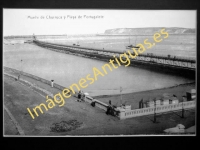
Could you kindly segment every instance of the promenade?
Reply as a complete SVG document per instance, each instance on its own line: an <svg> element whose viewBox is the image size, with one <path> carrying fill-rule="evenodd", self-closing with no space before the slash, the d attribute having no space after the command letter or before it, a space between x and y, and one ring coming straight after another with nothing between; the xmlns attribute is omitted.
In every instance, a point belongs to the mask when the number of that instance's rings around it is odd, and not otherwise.
<svg viewBox="0 0 200 150"><path fill-rule="evenodd" d="M23 131L25 135L52 135L56 136L61 135L121 135L130 135L153 134L163 134L163 130L173 127L180 123L184 125L187 128L193 125L195 121L195 111L186 111L185 116L187 116L183 119L173 113L162 115L157 116L157 121L160 122L156 124L152 122L153 116L145 116L121 120L115 117L108 115L106 115L104 110L102 110L97 107L93 107L88 103L80 102L76 102L76 97L71 97L66 99L66 104L62 107L57 106L53 109L51 109L40 116L33 120L28 113L26 109L28 107L34 107L40 103L46 101L45 96L32 90L32 89L26 86L15 80L11 77L4 75L4 104L8 109L14 117ZM83 123L81 127L71 131L67 132L63 132L59 133L50 131L50 126L54 123L71 120L71 118ZM61 91L59 89L50 87L50 85L41 82L26 76L21 75L21 78L30 82L55 94ZM4 71L5 74L9 74L14 76L18 76L18 74L7 71ZM8 132L10 126L6 126L6 132L9 136L12 132ZM8 123L9 119L4 122Z"/></svg>

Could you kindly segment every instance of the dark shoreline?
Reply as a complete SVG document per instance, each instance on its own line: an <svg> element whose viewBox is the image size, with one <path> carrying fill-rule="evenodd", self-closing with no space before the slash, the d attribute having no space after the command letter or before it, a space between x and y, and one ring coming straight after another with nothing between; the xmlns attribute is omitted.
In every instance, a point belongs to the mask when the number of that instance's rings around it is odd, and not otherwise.
<svg viewBox="0 0 200 150"><path fill-rule="evenodd" d="M157 90L161 90L170 89L176 87L178 87L186 85L191 85L195 84L195 82L191 82L189 83L185 83L172 86L168 87L161 88L149 90L143 91L134 92L122 94L122 95L133 94L137 94L145 92L149 92ZM111 95L105 95L93 96L93 98L103 98L116 96L120 96L120 94L115 94Z"/></svg>

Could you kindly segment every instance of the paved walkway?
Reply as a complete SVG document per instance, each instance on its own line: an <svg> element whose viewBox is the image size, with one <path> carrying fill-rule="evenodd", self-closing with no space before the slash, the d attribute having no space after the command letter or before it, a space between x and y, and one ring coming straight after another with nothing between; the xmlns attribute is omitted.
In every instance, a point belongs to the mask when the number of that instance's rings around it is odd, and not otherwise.
<svg viewBox="0 0 200 150"><path fill-rule="evenodd" d="M54 87L51 87L51 85L47 84L32 78L24 75L20 75L20 78L25 80L36 85L37 86L46 90L54 94L54 95L60 92L63 92L59 89ZM14 72L6 70L4 70L5 73L15 76L17 79L19 75L19 73Z"/></svg>
<svg viewBox="0 0 200 150"><path fill-rule="evenodd" d="M25 135L24 132L21 127L12 114L4 104L4 108L10 117L11 119L14 123L17 129L20 134L21 135Z"/></svg>

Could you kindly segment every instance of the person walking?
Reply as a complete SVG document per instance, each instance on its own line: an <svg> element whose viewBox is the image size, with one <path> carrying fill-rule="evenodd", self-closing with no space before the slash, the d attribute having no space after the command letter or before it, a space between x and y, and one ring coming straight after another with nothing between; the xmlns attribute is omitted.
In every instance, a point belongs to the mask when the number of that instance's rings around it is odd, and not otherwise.
<svg viewBox="0 0 200 150"><path fill-rule="evenodd" d="M53 89L54 80L51 80L51 86Z"/></svg>
<svg viewBox="0 0 200 150"><path fill-rule="evenodd" d="M77 101L80 102L81 102L81 91L78 92L78 97Z"/></svg>
<svg viewBox="0 0 200 150"><path fill-rule="evenodd" d="M111 100L109 100L109 105L108 105L106 113L107 115L110 114L112 115L113 113L112 114L113 108L111 102Z"/></svg>
<svg viewBox="0 0 200 150"><path fill-rule="evenodd" d="M93 98L91 104L94 108L95 106L95 100Z"/></svg>
<svg viewBox="0 0 200 150"><path fill-rule="evenodd" d="M141 108L144 108L143 98L142 97L141 104Z"/></svg>

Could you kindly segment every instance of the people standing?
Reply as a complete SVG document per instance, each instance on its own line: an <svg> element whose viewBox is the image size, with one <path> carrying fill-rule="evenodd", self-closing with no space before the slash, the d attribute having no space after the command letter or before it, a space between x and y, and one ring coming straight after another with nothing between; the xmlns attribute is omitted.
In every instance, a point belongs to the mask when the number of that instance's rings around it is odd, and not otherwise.
<svg viewBox="0 0 200 150"><path fill-rule="evenodd" d="M143 102L143 99L142 97L141 104L141 108L145 108L144 107L143 104L144 106Z"/></svg>
<svg viewBox="0 0 200 150"><path fill-rule="evenodd" d="M81 100L81 91L79 91L78 94L78 100L76 101L80 102Z"/></svg>
<svg viewBox="0 0 200 150"><path fill-rule="evenodd" d="M20 75L19 73L18 80L20 80Z"/></svg>
<svg viewBox="0 0 200 150"><path fill-rule="evenodd" d="M113 115L114 114L113 109L111 102L111 100L109 100L109 104L107 108L106 114L108 115L109 114Z"/></svg>
<svg viewBox="0 0 200 150"><path fill-rule="evenodd" d="M94 108L95 106L95 100L93 98L91 104Z"/></svg>
<svg viewBox="0 0 200 150"><path fill-rule="evenodd" d="M82 90L81 93L81 98L83 99L80 99L84 102L85 102L86 96L84 92Z"/></svg>
<svg viewBox="0 0 200 150"><path fill-rule="evenodd" d="M143 101L143 97L140 102L139 100L139 108L143 108L144 106L142 105L144 105Z"/></svg>

